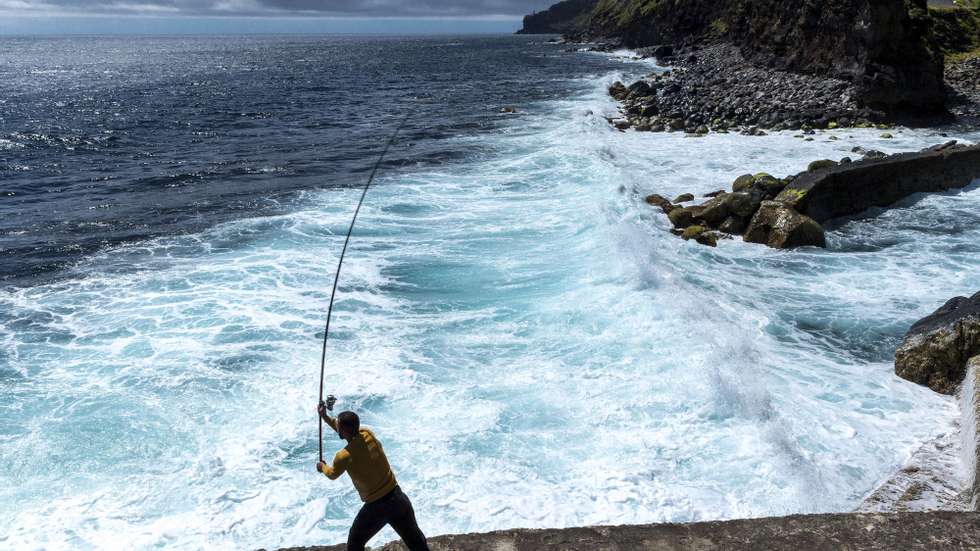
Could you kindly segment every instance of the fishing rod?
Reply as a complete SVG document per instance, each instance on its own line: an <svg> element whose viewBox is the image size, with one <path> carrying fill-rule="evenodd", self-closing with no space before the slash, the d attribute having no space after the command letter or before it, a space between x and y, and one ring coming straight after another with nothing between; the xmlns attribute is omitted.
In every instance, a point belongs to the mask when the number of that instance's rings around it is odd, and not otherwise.
<svg viewBox="0 0 980 551"><path fill-rule="evenodd" d="M336 400L333 395L329 395L325 404L323 394L326 351L332 313L336 291L343 262L359 212L369 189L382 162L396 138L407 122L410 114L406 114L388 140L374 165L364 186L350 223L338 262L332 287L326 320L322 346L319 387L319 403L324 405L331 411ZM323 418L318 414L318 430L319 460L323 462Z"/></svg>

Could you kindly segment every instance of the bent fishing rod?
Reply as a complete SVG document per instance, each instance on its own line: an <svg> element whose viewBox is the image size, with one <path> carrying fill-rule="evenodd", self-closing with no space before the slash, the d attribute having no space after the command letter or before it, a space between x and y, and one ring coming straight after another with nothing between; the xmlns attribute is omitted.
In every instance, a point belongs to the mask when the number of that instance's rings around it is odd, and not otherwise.
<svg viewBox="0 0 980 551"><path fill-rule="evenodd" d="M396 138L407 122L410 114L406 114L388 140L374 165L364 186L352 217L338 262L332 287L326 319L322 347L319 386L319 403L331 410L336 399L333 395L329 395L325 403L323 393L326 352L334 301L342 266L355 224L367 193L372 184L380 166ZM319 460L323 462L323 420L318 411L318 432Z"/></svg>

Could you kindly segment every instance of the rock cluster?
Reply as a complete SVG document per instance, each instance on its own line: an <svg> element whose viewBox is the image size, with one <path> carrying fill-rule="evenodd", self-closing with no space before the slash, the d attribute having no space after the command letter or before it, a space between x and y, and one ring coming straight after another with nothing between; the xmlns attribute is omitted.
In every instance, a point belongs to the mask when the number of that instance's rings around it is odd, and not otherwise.
<svg viewBox="0 0 980 551"><path fill-rule="evenodd" d="M938 392L952 394L963 380L970 357L980 355L980 291L971 297L955 297L931 314L915 323L909 330L895 354L895 373L903 378L926 386Z"/></svg>
<svg viewBox="0 0 980 551"><path fill-rule="evenodd" d="M740 175L733 183L731 192L721 191L711 193L709 200L699 205L684 206L680 204L694 199L692 194L685 194L671 201L655 193L647 197L646 202L659 208L666 214L674 227L673 232L686 240L692 239L704 245L716 246L719 239L729 238L733 235L741 235L745 241L764 244L776 248L790 248L804 246L825 246L824 230L820 224L795 210L792 206L780 200L780 195L793 177L785 179L778 179L766 173Z"/></svg>
<svg viewBox="0 0 980 551"><path fill-rule="evenodd" d="M891 155L856 147L851 151L865 156L856 162L846 157L838 161L823 159L811 162L806 171L780 179L764 173L742 175L735 179L729 192L722 190L706 194L709 200L699 205L681 206L693 198L689 193L672 201L655 194L645 198L649 204L659 207L669 218L677 235L713 246L720 238L741 235L745 241L764 244L776 248L791 248L803 246L826 246L822 223L835 218L856 214L873 207L886 207L914 193L934 192L963 187L980 177L980 145L963 146L951 141L921 151Z"/></svg>
<svg viewBox="0 0 980 551"><path fill-rule="evenodd" d="M671 202L658 195L652 195L646 198L646 202L660 207L668 216L674 228L674 232L686 240L693 239L702 244L715 246L718 240L736 234L742 235L745 241L767 244L775 248L787 248L810 245L821 246L825 245L823 229L818 223L776 200L788 182L763 173L753 175L747 174L739 177L734 181L731 192L712 192L709 200L700 205L684 206L677 204L694 198L688 193Z"/></svg>
<svg viewBox="0 0 980 551"><path fill-rule="evenodd" d="M608 89L611 96L622 102L623 117L613 124L622 129L632 127L640 131L682 130L694 134L735 130L754 135L760 134L761 129L782 130L786 129L807 131L816 128L866 126L886 118L885 113L860 106L854 84L840 79L795 73L759 67L746 62L738 49L729 45L717 44L670 57L657 56L659 64L674 63L676 67L666 72L653 74L628 86L618 82ZM643 53L673 52L669 46L659 46Z"/></svg>

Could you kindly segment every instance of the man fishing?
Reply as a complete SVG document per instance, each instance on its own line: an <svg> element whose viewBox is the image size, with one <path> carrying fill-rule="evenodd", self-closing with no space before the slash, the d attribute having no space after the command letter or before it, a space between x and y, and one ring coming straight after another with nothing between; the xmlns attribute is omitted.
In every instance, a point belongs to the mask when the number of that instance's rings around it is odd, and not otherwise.
<svg viewBox="0 0 980 551"><path fill-rule="evenodd" d="M336 454L331 466L320 460L316 465L316 469L334 481L347 471L353 484L364 504L356 516L348 536L347 551L364 551L366 543L387 524L391 526L411 551L430 551L425 537L418 526L413 507L409 499L398 486L381 444L370 430L360 427L359 417L352 411L341 412L336 419L329 416L327 410L332 410L335 398L330 396L325 404L322 400L317 407L318 415L348 444Z"/></svg>

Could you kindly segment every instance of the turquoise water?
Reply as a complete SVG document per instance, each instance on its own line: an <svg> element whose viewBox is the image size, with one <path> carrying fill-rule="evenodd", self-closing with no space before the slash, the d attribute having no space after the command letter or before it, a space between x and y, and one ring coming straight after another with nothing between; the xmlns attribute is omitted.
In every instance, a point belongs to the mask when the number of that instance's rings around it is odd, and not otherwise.
<svg viewBox="0 0 980 551"><path fill-rule="evenodd" d="M494 133L450 138L473 155L452 164L388 169L367 198L340 283L326 374L327 388L376 431L428 535L502 528L697 520L851 509L928 438L949 428L959 411L955 401L894 377L890 356L908 325L952 296L980 288L980 191L976 188L912 200L879 216L845 221L830 233L828 250L777 251L732 240L709 249L671 236L666 218L641 201L647 193L705 192L727 186L739 174L763 170L780 175L800 170L815 158L847 156L854 145L899 152L946 140L930 131L893 131L897 139L881 140L875 130L839 130L806 143L783 133L762 137L619 133L601 118L615 109L604 88L622 73L573 81L570 97L539 101ZM342 542L359 501L348 483L332 483L314 472L319 341L332 273L358 190L305 191L284 214L228 222L192 235L158 238L100 252L78 268L86 276L0 293L0 389L0 548L248 548ZM327 440L328 454L341 443Z"/></svg>

